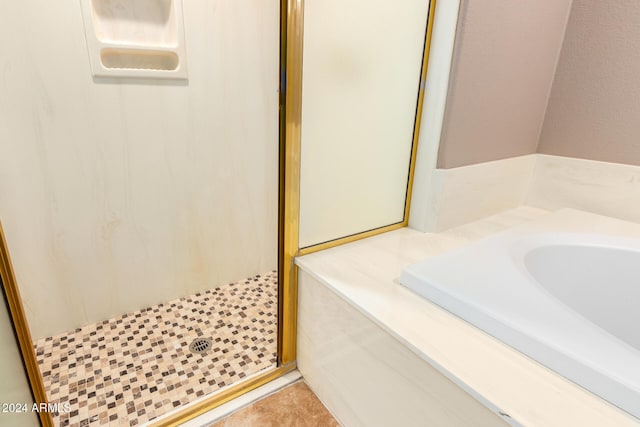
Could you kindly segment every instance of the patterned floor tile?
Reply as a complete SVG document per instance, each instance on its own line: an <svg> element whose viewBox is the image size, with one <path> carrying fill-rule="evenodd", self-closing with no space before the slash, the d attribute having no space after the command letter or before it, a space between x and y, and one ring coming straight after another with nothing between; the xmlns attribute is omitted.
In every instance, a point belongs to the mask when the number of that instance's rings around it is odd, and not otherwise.
<svg viewBox="0 0 640 427"><path fill-rule="evenodd" d="M210 290L147 308L38 341L34 345L50 403L69 404L71 411L55 414L54 421L58 426L141 425L179 406L215 392L219 389L276 364L277 330L277 272L270 272ZM202 353L194 353L188 348L195 339L210 339L210 348Z"/></svg>

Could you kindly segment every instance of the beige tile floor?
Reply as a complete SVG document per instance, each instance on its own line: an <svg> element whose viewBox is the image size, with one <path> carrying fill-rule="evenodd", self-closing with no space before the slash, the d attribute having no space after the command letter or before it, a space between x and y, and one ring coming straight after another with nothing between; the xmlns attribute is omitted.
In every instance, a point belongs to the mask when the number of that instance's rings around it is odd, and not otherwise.
<svg viewBox="0 0 640 427"><path fill-rule="evenodd" d="M240 410L210 425L209 427L336 427L341 426L303 381L299 381Z"/></svg>

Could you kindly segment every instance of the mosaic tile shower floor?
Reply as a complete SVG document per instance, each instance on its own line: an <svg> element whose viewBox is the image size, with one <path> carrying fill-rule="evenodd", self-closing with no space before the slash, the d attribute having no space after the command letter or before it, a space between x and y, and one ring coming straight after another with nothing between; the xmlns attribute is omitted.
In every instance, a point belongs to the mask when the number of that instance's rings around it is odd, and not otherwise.
<svg viewBox="0 0 640 427"><path fill-rule="evenodd" d="M182 405L195 400L276 364L277 330L277 273L271 272L127 314L38 341L34 345L49 401L62 405L69 402L70 412L55 414L54 419L56 426L94 426L103 425L132 426L141 425ZM201 354L191 353L188 345L198 337L212 338L211 350Z"/></svg>

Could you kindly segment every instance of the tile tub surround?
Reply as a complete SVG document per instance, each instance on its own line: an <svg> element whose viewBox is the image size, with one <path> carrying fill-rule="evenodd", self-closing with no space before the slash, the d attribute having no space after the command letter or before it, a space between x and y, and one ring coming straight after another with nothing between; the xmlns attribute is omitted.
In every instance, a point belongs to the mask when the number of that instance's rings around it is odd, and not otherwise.
<svg viewBox="0 0 640 427"><path fill-rule="evenodd" d="M526 195L525 204L548 210L554 210L566 207L592 212L598 214L640 223L640 166L550 155L538 154L536 158L535 167L532 180Z"/></svg>
<svg viewBox="0 0 640 427"><path fill-rule="evenodd" d="M411 206L410 227L427 232L438 232L524 205L549 210L572 208L640 223L640 166L622 164L542 154L528 155L449 169L436 169L432 171L428 188L417 190L421 193Z"/></svg>
<svg viewBox="0 0 640 427"><path fill-rule="evenodd" d="M537 155L528 155L448 169L434 169L430 182L428 215L423 218L424 222L419 226L413 227L425 231L441 231L487 217L509 209L515 208L523 204L531 181L537 159Z"/></svg>
<svg viewBox="0 0 640 427"><path fill-rule="evenodd" d="M529 207L521 207L436 234L403 229L302 257L296 261L302 270L410 350L424 361L437 369L461 388L494 410L508 414L511 420L526 426L640 426L639 421L439 307L401 286L397 280L403 268L410 264L522 223L546 216L547 211ZM345 393L345 388L358 386L347 378L338 388L327 375L309 375L301 360L298 367L312 388L340 420L344 416L332 406L324 393ZM571 211L562 227L568 232L575 231L587 224L587 214ZM610 219L613 228L592 231L624 235L626 231L623 226L616 230L618 221ZM300 313L307 309L300 304ZM353 406L344 410L354 412Z"/></svg>
<svg viewBox="0 0 640 427"><path fill-rule="evenodd" d="M276 364L277 304L277 272L270 272L190 296L171 301L80 328L74 331L39 340L34 345L50 402L70 403L71 412L57 414L54 419L57 426L125 425L129 426L140 425L168 412ZM212 349L202 355L189 352L189 344L199 336L213 339Z"/></svg>

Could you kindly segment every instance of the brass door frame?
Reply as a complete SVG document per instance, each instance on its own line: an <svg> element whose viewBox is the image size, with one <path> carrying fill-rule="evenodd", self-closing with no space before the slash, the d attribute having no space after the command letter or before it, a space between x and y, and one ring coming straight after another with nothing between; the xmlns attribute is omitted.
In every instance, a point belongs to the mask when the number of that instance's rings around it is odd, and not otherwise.
<svg viewBox="0 0 640 427"><path fill-rule="evenodd" d="M297 270L293 261L298 252L299 182L300 168L300 127L301 121L302 85L303 0L280 0L280 79L279 102L279 162L278 239L278 328L277 347L278 365L257 375L250 380L243 381L206 399L159 422L157 426L172 427L204 413L289 372L296 368Z"/></svg>
<svg viewBox="0 0 640 427"><path fill-rule="evenodd" d="M281 239L279 243L279 286L278 355L279 363L283 366L294 365L296 358L297 280L297 268L293 261L298 252L300 181L300 166L302 103L302 73L304 0L281 0L281 78L280 145L280 211L279 226Z"/></svg>
<svg viewBox="0 0 640 427"><path fill-rule="evenodd" d="M343 244L407 226L409 213L417 147L420 129L426 78L436 0L430 0L417 102L403 221L386 226L304 248L299 248L300 155L301 148L302 78L304 0L280 0L280 71L279 142L278 265L278 365L218 392L156 422L154 426L161 427L177 426L296 369L297 269L294 263L294 257ZM0 272L10 308L12 321L16 332L34 398L38 402L47 402L45 389L39 369L30 333L2 229L0 223ZM54 426L50 413L39 413L42 425L46 427Z"/></svg>

